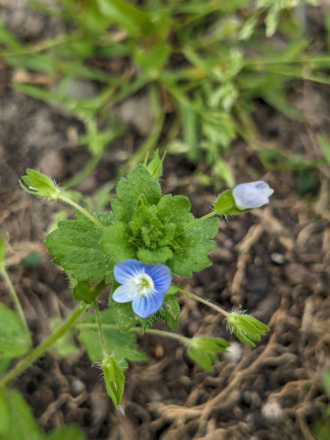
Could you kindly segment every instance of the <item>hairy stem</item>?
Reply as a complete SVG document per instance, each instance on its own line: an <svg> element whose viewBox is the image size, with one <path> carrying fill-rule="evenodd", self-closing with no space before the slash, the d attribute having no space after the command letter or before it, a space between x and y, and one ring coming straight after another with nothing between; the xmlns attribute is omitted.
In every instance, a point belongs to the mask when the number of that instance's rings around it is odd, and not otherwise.
<svg viewBox="0 0 330 440"><path fill-rule="evenodd" d="M62 324L55 332L50 335L41 343L24 358L10 371L0 380L0 387L5 387L13 380L21 374L37 359L47 350L69 329L70 329L80 316L87 311L90 306L86 304L82 301L76 308L72 313Z"/></svg>
<svg viewBox="0 0 330 440"><path fill-rule="evenodd" d="M87 217L95 224L100 228L100 229L105 230L105 227L96 219L87 211L79 205L68 198L62 195L61 194L58 198L58 200L66 203L74 207L82 213Z"/></svg>
<svg viewBox="0 0 330 440"><path fill-rule="evenodd" d="M25 330L29 336L30 342L30 347L32 347L32 342L31 335L22 307L17 294L4 265L1 265L0 273L3 279L15 305L16 310L20 317L22 323L25 329Z"/></svg>
<svg viewBox="0 0 330 440"><path fill-rule="evenodd" d="M159 336L166 337L178 340L186 345L190 345L191 339L178 334L160 330L154 329L146 329L144 333L157 335ZM76 327L80 329L86 329L90 328L93 329L98 328L98 324L88 323L84 323L80 324L77 324ZM114 324L103 324L103 329L116 329L120 330L118 326ZM134 327L128 330L129 331L139 334L143 334L141 332L141 327Z"/></svg>
<svg viewBox="0 0 330 440"><path fill-rule="evenodd" d="M99 336L100 341L103 355L104 358L108 358L109 356L105 341L103 329L101 319L99 307L96 298L93 299L93 304L95 311Z"/></svg>
<svg viewBox="0 0 330 440"><path fill-rule="evenodd" d="M202 303L205 304L210 307L227 317L230 314L224 310L216 305L212 303L207 300L200 297L191 293L180 288L175 285L173 285L178 292L185 295Z"/></svg>
<svg viewBox="0 0 330 440"><path fill-rule="evenodd" d="M214 217L212 216L216 215L215 211L212 211L212 212L198 219L197 219L190 223L185 226L184 229L186 230L194 226L199 223L204 221L209 218Z"/></svg>

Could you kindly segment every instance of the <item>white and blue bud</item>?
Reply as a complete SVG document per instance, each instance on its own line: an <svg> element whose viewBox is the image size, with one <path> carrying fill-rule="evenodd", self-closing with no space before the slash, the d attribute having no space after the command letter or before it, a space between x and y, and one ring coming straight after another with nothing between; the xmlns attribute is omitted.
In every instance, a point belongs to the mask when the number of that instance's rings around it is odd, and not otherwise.
<svg viewBox="0 0 330 440"><path fill-rule="evenodd" d="M115 302L124 303L132 301L132 307L134 312L142 318L146 318L157 311L162 305L164 298L164 294L170 286L172 278L170 269L165 264L146 264L134 259L127 259L116 264L114 268L114 277L121 284L114 292L112 298Z"/></svg>
<svg viewBox="0 0 330 440"><path fill-rule="evenodd" d="M243 210L257 208L269 203L269 198L274 192L265 181L258 181L257 182L243 183L236 186L232 189L232 194L234 198L236 205L238 209Z"/></svg>

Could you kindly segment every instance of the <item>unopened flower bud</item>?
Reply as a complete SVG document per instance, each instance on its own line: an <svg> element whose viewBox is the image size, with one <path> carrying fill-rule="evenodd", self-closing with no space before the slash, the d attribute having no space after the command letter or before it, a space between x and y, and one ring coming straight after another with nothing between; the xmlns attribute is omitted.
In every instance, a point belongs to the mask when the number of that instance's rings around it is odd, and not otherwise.
<svg viewBox="0 0 330 440"><path fill-rule="evenodd" d="M112 400L115 406L118 408L123 395L125 378L124 374L121 368L118 364L113 356L102 359L102 363L104 378L105 383L108 395Z"/></svg>
<svg viewBox="0 0 330 440"><path fill-rule="evenodd" d="M266 182L262 181L253 182L240 184L234 187L232 191L232 194L235 200L236 206L241 210L257 208L269 203L269 197L273 194L274 190L270 188Z"/></svg>
<svg viewBox="0 0 330 440"><path fill-rule="evenodd" d="M24 180L25 185L19 180L20 185L26 192L48 199L56 201L59 197L61 193L60 189L56 185L49 177L41 173L31 169L26 170L27 175L22 177L23 182Z"/></svg>

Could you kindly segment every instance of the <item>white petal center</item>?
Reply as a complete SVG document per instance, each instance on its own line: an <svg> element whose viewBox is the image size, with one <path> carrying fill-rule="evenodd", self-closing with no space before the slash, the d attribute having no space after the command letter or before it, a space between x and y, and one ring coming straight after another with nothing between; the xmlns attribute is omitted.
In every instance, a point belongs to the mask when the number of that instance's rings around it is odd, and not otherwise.
<svg viewBox="0 0 330 440"><path fill-rule="evenodd" d="M153 279L148 275L144 273L139 275L134 278L133 283L136 287L139 295L144 296L153 291L155 286L154 283Z"/></svg>

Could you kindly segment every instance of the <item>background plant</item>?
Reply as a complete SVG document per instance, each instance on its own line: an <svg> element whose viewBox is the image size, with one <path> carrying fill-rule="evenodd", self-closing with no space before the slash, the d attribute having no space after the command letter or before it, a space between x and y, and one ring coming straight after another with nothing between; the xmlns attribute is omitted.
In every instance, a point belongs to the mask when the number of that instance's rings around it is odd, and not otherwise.
<svg viewBox="0 0 330 440"><path fill-rule="evenodd" d="M290 156L285 150L279 151L260 141L251 116L256 98L260 98L292 119L303 120L304 114L288 102L287 91L291 81L297 78L329 84L326 73L330 60L326 47L321 51L307 38L303 22L299 22L293 8L304 7L304 1L259 1L239 0L231 2L213 1L144 1L139 3L116 0L80 1L60 0L57 8L46 7L42 2L34 1L30 5L45 13L59 17L68 23L68 30L45 41L23 44L5 28L1 27L0 38L3 48L0 54L15 70L42 73L51 87L39 87L30 83L27 76L13 76L13 84L18 90L45 101L63 105L85 124L85 133L79 141L86 144L92 156L91 160L79 174L66 183L66 187L73 186L87 176L95 167L112 140L122 134L123 129L114 109L118 103L143 89L149 97L154 123L149 135L139 146L126 171L142 160L146 152L161 142L161 148L174 153L185 153L191 159L200 162L199 178L205 183L215 183L220 187L220 179L230 186L234 184L233 170L226 159L231 142L239 135L253 146L263 163L269 168L303 169L320 165L323 161L308 160L302 156ZM100 92L91 97L77 99L70 97L70 87L77 79L97 82ZM118 75L110 69L97 67L105 60L116 62L123 66ZM271 38L277 30L278 38Z"/></svg>

